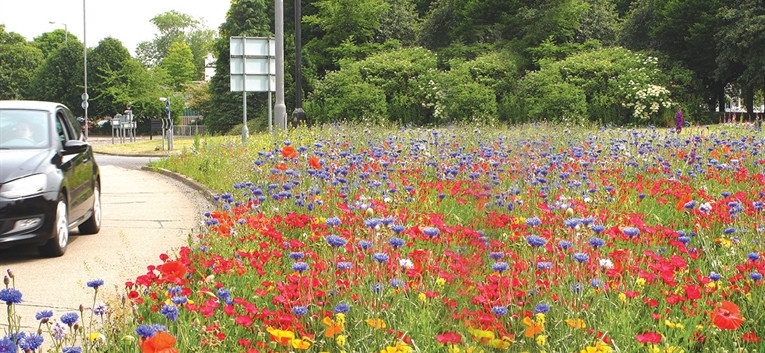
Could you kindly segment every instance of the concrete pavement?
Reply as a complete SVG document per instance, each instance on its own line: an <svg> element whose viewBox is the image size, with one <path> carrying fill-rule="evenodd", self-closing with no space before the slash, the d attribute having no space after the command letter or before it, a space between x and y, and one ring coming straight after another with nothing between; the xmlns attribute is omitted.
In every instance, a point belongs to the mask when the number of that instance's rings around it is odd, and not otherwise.
<svg viewBox="0 0 765 353"><path fill-rule="evenodd" d="M0 250L0 266L12 270L16 278L15 285L23 294L23 302L18 307L23 330L35 332L37 328L35 313L43 309L53 309L55 320L68 311L77 311L81 304L89 309L93 304L93 290L85 285L92 279L103 279L105 284L99 291L99 301L115 300L123 293L124 283L146 272L146 266L160 264L159 255L165 253L173 257L180 247L187 245L188 239L197 234L196 230L203 220L203 213L213 209L206 194L192 187L193 183L146 170L130 169L112 165L101 165L102 181L102 227L100 233L93 235L78 235L76 230L72 233L66 254L62 257L46 259L39 258L36 248L16 248Z"/></svg>

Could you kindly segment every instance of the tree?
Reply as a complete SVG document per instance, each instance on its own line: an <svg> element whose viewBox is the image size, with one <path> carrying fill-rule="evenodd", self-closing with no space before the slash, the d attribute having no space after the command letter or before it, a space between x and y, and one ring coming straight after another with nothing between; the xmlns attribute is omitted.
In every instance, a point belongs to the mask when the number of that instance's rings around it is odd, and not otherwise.
<svg viewBox="0 0 765 353"><path fill-rule="evenodd" d="M752 113L754 102L754 91L759 89L765 94L765 74L763 70L765 66L765 6L762 1L748 0L739 0L727 4L721 11L721 18L726 25L721 27L715 37L718 50L717 62L719 65L715 73L719 81L736 76L740 84L744 87L746 107L748 112Z"/></svg>
<svg viewBox="0 0 765 353"><path fill-rule="evenodd" d="M103 116L111 116L124 110L125 105L131 103L131 94L126 88L126 81L130 79L125 76L125 66L129 65L128 61L133 60L128 51L119 40L108 37L99 42L98 46L94 48L88 58L90 100L89 115L98 117Z"/></svg>
<svg viewBox="0 0 765 353"><path fill-rule="evenodd" d="M193 55L189 46L184 42L179 41L171 44L168 50L167 55L162 62L161 66L168 74L171 86L176 90L181 91L184 85L199 76L193 62Z"/></svg>
<svg viewBox="0 0 765 353"><path fill-rule="evenodd" d="M83 110L81 106L81 96L84 92L83 44L69 37L68 45L60 47L49 55L36 72L32 84L32 91L29 98L59 102L65 104L77 115L83 115Z"/></svg>
<svg viewBox="0 0 765 353"><path fill-rule="evenodd" d="M24 37L14 32L6 33L4 25L0 25L0 64L0 99L24 99L29 95L28 89L33 79L35 70L39 67L43 59L43 55L40 50L27 42Z"/></svg>
<svg viewBox="0 0 765 353"><path fill-rule="evenodd" d="M53 31L44 33L39 36L34 38L32 44L41 50L45 59L53 52L62 46L68 44L69 40L78 40L73 34L64 32L66 31L61 29L57 29Z"/></svg>
<svg viewBox="0 0 765 353"><path fill-rule="evenodd" d="M136 52L138 59L148 66L155 66L161 64L162 60L169 54L169 50L172 44L179 41L187 44L190 48L193 56L192 60L201 78L204 66L204 60L207 55L212 49L215 32L204 27L201 21L189 15L172 10L158 15L150 20L157 28L159 32L153 41L147 41L139 43Z"/></svg>

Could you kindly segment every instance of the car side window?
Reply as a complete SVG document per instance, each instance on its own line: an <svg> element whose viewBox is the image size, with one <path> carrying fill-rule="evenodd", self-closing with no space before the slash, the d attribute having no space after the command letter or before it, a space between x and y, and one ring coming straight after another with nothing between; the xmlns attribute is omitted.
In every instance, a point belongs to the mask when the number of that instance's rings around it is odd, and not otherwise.
<svg viewBox="0 0 765 353"><path fill-rule="evenodd" d="M72 132L68 129L68 125L66 124L66 120L63 115L63 112L59 111L56 115L56 130L58 137L59 141L63 147L66 141L72 139Z"/></svg>

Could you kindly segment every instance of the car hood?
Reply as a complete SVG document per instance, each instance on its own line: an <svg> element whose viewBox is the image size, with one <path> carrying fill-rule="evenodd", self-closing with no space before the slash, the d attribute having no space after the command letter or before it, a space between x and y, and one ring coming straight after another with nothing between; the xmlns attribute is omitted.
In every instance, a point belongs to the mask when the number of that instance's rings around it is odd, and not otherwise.
<svg viewBox="0 0 765 353"><path fill-rule="evenodd" d="M25 149L23 150L0 150L0 184L42 171L42 165L45 161L50 159L50 151L43 149Z"/></svg>

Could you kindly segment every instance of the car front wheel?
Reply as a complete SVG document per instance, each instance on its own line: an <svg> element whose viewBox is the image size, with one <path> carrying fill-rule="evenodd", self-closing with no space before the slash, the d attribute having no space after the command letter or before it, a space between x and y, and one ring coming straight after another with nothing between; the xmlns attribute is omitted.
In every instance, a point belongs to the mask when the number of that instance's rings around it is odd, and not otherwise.
<svg viewBox="0 0 765 353"><path fill-rule="evenodd" d="M57 205L56 210L54 230L55 234L47 243L40 248L41 255L48 257L57 257L63 255L67 246L69 238L67 207L66 201L64 197L60 195Z"/></svg>
<svg viewBox="0 0 765 353"><path fill-rule="evenodd" d="M91 217L83 223L78 227L80 234L95 234L100 231L101 221L101 212L100 189L100 184L96 182L93 190L93 194L94 200Z"/></svg>

